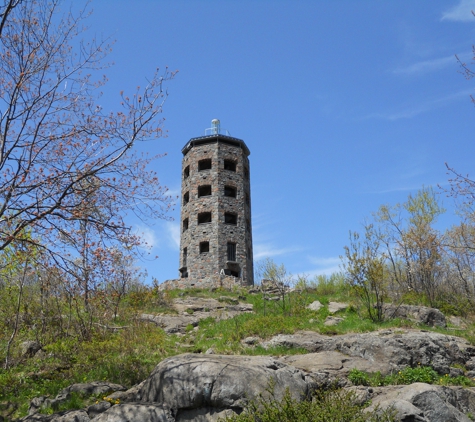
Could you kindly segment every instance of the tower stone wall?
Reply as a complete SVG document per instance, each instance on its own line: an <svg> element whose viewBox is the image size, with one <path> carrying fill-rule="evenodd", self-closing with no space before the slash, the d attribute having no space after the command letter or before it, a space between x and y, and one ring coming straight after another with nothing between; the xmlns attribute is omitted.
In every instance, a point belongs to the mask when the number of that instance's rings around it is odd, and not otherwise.
<svg viewBox="0 0 475 422"><path fill-rule="evenodd" d="M232 276L239 279L240 284L253 285L253 259L252 240L249 150L243 140L216 133L215 134L191 139L183 149L182 171L181 208L180 279L201 280L218 276Z"/></svg>

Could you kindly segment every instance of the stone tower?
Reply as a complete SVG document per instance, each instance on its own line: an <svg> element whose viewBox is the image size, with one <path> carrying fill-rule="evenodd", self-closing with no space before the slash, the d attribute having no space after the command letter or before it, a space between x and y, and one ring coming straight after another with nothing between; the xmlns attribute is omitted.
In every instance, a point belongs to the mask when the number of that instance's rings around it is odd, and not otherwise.
<svg viewBox="0 0 475 422"><path fill-rule="evenodd" d="M251 216L249 150L244 141L221 133L219 120L213 119L212 128L205 131L205 136L190 139L182 150L183 156L182 164L180 266L180 277L192 280L204 280L219 275L235 276L243 285L253 285L253 258Z"/></svg>

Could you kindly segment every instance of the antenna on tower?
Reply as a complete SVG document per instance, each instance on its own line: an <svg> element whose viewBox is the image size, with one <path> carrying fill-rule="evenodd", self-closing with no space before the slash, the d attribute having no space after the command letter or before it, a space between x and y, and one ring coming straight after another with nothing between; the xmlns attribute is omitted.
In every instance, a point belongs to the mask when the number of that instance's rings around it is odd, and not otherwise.
<svg viewBox="0 0 475 422"><path fill-rule="evenodd" d="M218 119L214 119L211 121L212 127L211 127L213 134L219 134L220 132L220 120Z"/></svg>
<svg viewBox="0 0 475 422"><path fill-rule="evenodd" d="M205 136L213 135L217 135L221 133L220 120L218 119L213 119L211 122L212 127L207 129L205 129ZM225 135L230 136L230 133L226 130L224 128L223 133L224 131Z"/></svg>

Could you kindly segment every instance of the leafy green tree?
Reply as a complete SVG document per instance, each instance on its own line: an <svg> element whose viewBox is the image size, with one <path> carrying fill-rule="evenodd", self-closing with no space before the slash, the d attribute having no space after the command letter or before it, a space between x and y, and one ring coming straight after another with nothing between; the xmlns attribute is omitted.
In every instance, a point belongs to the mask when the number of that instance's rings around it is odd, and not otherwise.
<svg viewBox="0 0 475 422"><path fill-rule="evenodd" d="M379 322L383 320L383 302L387 294L386 289L386 266L385 264L386 256L381 248L380 237L372 224L364 226L364 237L362 240L357 232L350 232L350 245L345 247L345 256L343 262L343 266L345 273L347 283L352 286L364 305L370 318L375 322Z"/></svg>
<svg viewBox="0 0 475 422"><path fill-rule="evenodd" d="M432 306L435 302L438 287L441 281L443 271L442 256L442 234L433 227L439 217L446 211L439 203L433 188L423 188L414 195L409 195L406 202L392 206L383 205L374 216L375 222L379 227L380 240L385 246L385 253L388 259L391 281L399 286L404 290L409 290L424 294Z"/></svg>

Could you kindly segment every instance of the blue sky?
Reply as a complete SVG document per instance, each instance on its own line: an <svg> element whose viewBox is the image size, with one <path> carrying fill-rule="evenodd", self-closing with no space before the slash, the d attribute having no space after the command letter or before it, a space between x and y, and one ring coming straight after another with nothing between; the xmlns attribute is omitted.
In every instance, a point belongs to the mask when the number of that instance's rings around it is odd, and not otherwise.
<svg viewBox="0 0 475 422"><path fill-rule="evenodd" d="M293 273L320 274L337 270L350 230L359 230L364 219L382 204L395 204L424 186L447 186L446 162L465 173L473 173L475 110L469 96L474 93L475 80L465 80L454 56L470 62L475 38L475 0L414 1L338 0L251 0L173 0L94 0L91 6L94 12L90 19L88 36L110 37L116 40L110 59L116 64L106 71L110 81L103 98L104 109L117 107L120 90L130 91L137 85L142 85L157 67L180 71L167 85L169 95L164 108L166 138L145 145L151 153L167 153L153 165L162 181L175 196L180 193L182 148L190 138L203 135L213 118L218 118L231 135L244 140L250 149L254 260L270 257ZM178 202L169 216L175 221L156 221L150 226L134 221L135 227L154 245L149 254L160 258L140 263L150 275L161 281L178 276L180 207ZM449 210L441 222L441 228L455 222L451 199L442 196L444 206Z"/></svg>

